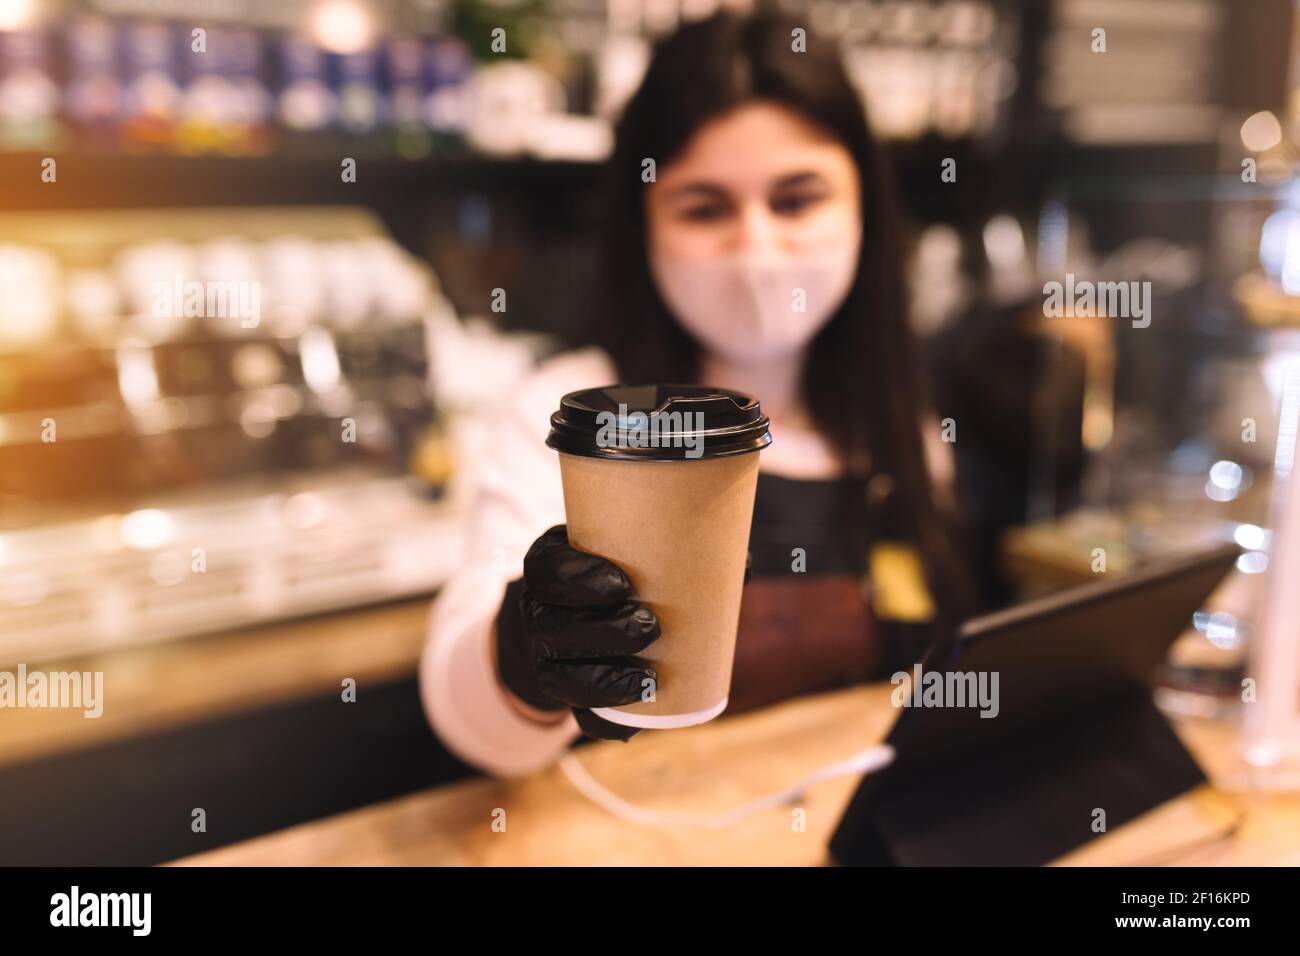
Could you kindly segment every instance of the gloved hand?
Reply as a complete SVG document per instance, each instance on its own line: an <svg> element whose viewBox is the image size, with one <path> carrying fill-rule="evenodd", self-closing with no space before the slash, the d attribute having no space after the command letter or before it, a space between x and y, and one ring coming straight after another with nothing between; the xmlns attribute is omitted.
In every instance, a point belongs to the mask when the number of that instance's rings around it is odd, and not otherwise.
<svg viewBox="0 0 1300 956"><path fill-rule="evenodd" d="M651 609L632 600L632 585L623 570L604 558L573 549L568 543L565 525L557 525L535 540L524 559L524 577L509 584L496 623L498 672L505 687L526 704L542 710L557 711L569 706L586 736L627 741L639 729L615 724L591 713L591 708L618 706L641 700L645 680L658 681L658 675L649 662L634 656L660 636L660 624Z"/></svg>

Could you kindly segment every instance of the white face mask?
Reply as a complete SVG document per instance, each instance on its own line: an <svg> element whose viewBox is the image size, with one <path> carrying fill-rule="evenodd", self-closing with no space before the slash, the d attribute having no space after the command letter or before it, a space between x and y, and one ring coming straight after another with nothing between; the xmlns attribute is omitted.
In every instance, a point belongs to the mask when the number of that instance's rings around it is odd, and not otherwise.
<svg viewBox="0 0 1300 956"><path fill-rule="evenodd" d="M651 249L650 268L663 299L685 329L707 350L726 360L747 363L769 361L795 354L808 344L844 301L856 278L861 237L859 228L843 240L800 253L746 252L710 258L668 256Z"/></svg>

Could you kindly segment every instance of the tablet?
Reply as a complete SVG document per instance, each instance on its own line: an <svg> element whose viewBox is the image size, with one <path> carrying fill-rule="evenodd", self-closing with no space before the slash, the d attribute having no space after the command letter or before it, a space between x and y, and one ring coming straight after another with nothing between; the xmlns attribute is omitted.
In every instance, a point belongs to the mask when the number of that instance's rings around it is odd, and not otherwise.
<svg viewBox="0 0 1300 956"><path fill-rule="evenodd" d="M952 644L936 646L907 677L913 686L905 689L897 679L894 698L907 700L887 740L896 750L896 763L910 762L981 740L1017 735L1030 724L1069 715L1090 701L1148 691L1173 642L1193 624L1193 617L1242 552L1236 544L1228 544L1200 553L1142 566L1127 574L1070 589L969 621ZM944 707L924 706L925 690L937 682L930 673L944 677ZM985 675L986 697L997 674L996 716L987 716L991 707L979 704L979 675ZM975 697L975 706L956 706L963 690L967 698ZM973 674L977 680L953 676ZM918 672L923 686L914 686Z"/></svg>
<svg viewBox="0 0 1300 956"><path fill-rule="evenodd" d="M1152 681L1169 650L1241 553L1234 543L1195 554L1142 566L1127 574L1065 591L969 621L954 639L937 645L913 670L894 675L892 698L900 713L886 741L896 751L892 766L863 780L831 840L831 852L839 862L890 862L920 864L1033 864L1047 862L1101 832L1096 825L1116 826L1205 779L1152 701Z"/></svg>

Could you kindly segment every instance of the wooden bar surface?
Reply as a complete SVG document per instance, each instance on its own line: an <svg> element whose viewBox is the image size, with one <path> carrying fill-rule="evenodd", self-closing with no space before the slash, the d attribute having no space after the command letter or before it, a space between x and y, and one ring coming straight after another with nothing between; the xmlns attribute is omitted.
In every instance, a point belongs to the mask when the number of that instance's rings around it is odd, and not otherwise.
<svg viewBox="0 0 1300 956"><path fill-rule="evenodd" d="M826 865L826 843L857 783L851 776L818 783L792 805L768 809L724 830L647 826L620 821L579 794L557 766L531 777L512 781L476 777L176 861L180 865L397 865ZM603 742L578 749L578 757L593 776L627 800L654 809L706 814L723 812L750 799L782 789L821 766L841 759L883 738L896 715L885 683L797 699L763 710L688 729L643 732L626 744ZM1229 724L1191 719L1178 722L1178 732L1215 781L1095 840L1057 862L1080 865L1300 865L1300 794L1269 795L1242 789L1248 778L1236 755L1236 729ZM804 830L794 826L795 810L803 810ZM1221 837L1242 816L1243 821L1231 838ZM504 830L492 827L504 814Z"/></svg>
<svg viewBox="0 0 1300 956"><path fill-rule="evenodd" d="M95 746L126 738L333 691L339 692L343 678L353 677L363 691L365 684L398 679L413 674L426 636L430 599L426 597L202 636L148 644L29 665L33 671L103 671L103 716L86 719L81 710L62 708L0 708L0 766Z"/></svg>

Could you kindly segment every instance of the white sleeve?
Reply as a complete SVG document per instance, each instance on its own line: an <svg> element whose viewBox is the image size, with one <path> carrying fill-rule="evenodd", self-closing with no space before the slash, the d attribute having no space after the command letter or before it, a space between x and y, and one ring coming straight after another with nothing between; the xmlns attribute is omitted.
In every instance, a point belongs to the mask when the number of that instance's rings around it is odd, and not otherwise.
<svg viewBox="0 0 1300 956"><path fill-rule="evenodd" d="M464 563L435 601L419 674L421 695L425 712L439 738L457 757L495 776L523 775L546 766L558 758L581 733L569 710L558 724L546 725L530 720L510 704L496 674L491 645L495 621L508 582L522 575L523 556L533 541L549 527L565 520L557 454L544 445L550 417L564 391L607 384L604 359L588 355L585 362L561 357L529 378L495 416L475 471L476 490Z"/></svg>

